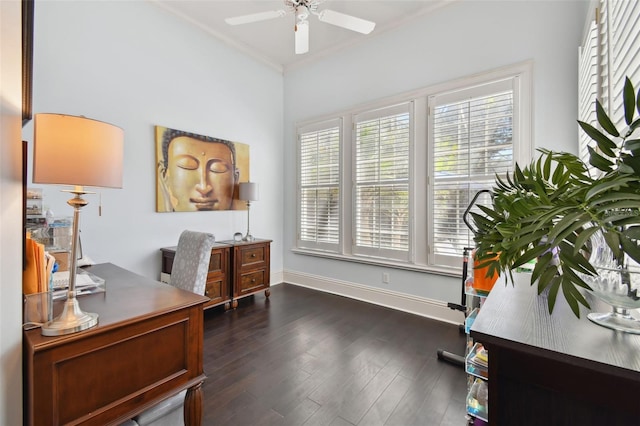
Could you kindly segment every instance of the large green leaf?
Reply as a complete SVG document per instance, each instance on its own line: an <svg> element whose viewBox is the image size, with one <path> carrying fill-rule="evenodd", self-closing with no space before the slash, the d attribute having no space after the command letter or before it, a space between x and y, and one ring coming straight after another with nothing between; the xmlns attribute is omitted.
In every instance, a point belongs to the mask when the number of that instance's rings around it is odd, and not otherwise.
<svg viewBox="0 0 640 426"><path fill-rule="evenodd" d="M549 233L548 238L553 241L557 239L563 240L564 236L579 229L585 222L589 220L589 215L583 211L578 210L566 215L558 222L555 225L551 232Z"/></svg>
<svg viewBox="0 0 640 426"><path fill-rule="evenodd" d="M561 281L561 284L564 297L576 317L580 318L580 312L578 303L572 290L575 290L575 288L567 278L563 277Z"/></svg>
<svg viewBox="0 0 640 426"><path fill-rule="evenodd" d="M630 151L635 154L640 152L640 139L629 139L624 142L624 147L625 149Z"/></svg>
<svg viewBox="0 0 640 426"><path fill-rule="evenodd" d="M538 280L543 273L548 269L547 266L552 258L552 252L548 252L538 257L533 270L531 279L534 281Z"/></svg>
<svg viewBox="0 0 640 426"><path fill-rule="evenodd" d="M635 96L635 92L632 84L629 78L626 76L623 91L623 97L625 116L625 120L628 126L632 123L635 112L634 109L636 101Z"/></svg>
<svg viewBox="0 0 640 426"><path fill-rule="evenodd" d="M639 114L640 114L640 88L638 91L636 102L636 107Z"/></svg>
<svg viewBox="0 0 640 426"><path fill-rule="evenodd" d="M544 271L541 275L538 281L538 294L539 294L552 283L553 278L558 274L558 270L556 265L550 264ZM548 255L551 257L551 254Z"/></svg>
<svg viewBox="0 0 640 426"><path fill-rule="evenodd" d="M621 187L626 186L627 183L635 180L638 178L631 176L623 176L613 180L609 181L605 181L590 188L586 195L586 199L589 200L599 194L609 190L615 189L617 190Z"/></svg>
<svg viewBox="0 0 640 426"><path fill-rule="evenodd" d="M604 110L604 109L598 100L596 100L596 114L598 122L604 130L611 135L615 137L619 137L620 135L618 131Z"/></svg>
<svg viewBox="0 0 640 426"><path fill-rule="evenodd" d="M589 161L592 166L600 170L605 172L609 172L612 170L613 164L611 161L602 156L595 150L592 147L588 146L587 147L589 154Z"/></svg>
<svg viewBox="0 0 640 426"><path fill-rule="evenodd" d="M552 313L554 308L557 296L558 291L562 280L560 275L555 275L550 281L549 291L548 296L548 308L550 313Z"/></svg>
<svg viewBox="0 0 640 426"><path fill-rule="evenodd" d="M579 254L579 250L583 248L585 244L595 232L596 232L600 229L597 227L590 227L584 229L578 236L575 243L574 248L574 255Z"/></svg>
<svg viewBox="0 0 640 426"><path fill-rule="evenodd" d="M622 255L622 252L619 235L616 232L610 231L604 233L604 237L605 241L613 253L613 256L617 259L621 259Z"/></svg>
<svg viewBox="0 0 640 426"><path fill-rule="evenodd" d="M640 248L637 243L637 238L633 238L628 235L623 233L620 238L620 242L623 249L634 261L640 264Z"/></svg>
<svg viewBox="0 0 640 426"><path fill-rule="evenodd" d="M635 201L639 207L640 205L640 193L636 193L631 191L627 191L623 189L622 190L610 193L606 193L593 198L589 200L588 206L591 208L595 208L601 204L613 202L617 202L623 200Z"/></svg>
<svg viewBox="0 0 640 426"><path fill-rule="evenodd" d="M591 125L585 122L577 121L582 128L597 144L604 154L610 157L614 157L615 155L612 150L618 146L600 131Z"/></svg>
<svg viewBox="0 0 640 426"><path fill-rule="evenodd" d="M623 164L630 167L632 171L633 172L628 172L634 174L637 176L640 176L640 152L638 152L637 156L633 156L625 154L621 154Z"/></svg>

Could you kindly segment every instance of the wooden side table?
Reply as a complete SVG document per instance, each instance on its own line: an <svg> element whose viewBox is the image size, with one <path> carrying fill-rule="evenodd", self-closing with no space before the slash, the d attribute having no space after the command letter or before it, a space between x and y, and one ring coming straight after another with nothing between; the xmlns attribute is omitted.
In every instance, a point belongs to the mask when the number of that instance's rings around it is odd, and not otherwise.
<svg viewBox="0 0 640 426"><path fill-rule="evenodd" d="M225 241L224 243L234 244L231 254L232 274L231 273L232 300L232 305L234 309L238 306L238 299L251 295L264 290L267 299L270 295L270 246L271 240L261 239L256 239L253 241L247 242Z"/></svg>
<svg viewBox="0 0 640 426"><path fill-rule="evenodd" d="M223 241L215 243L211 255L205 295L211 299L204 305L205 309L224 303L227 310L230 304L234 309L238 306L238 299L251 295L264 290L266 298L270 296L270 244L273 240L263 239L256 239L250 242L240 241ZM161 248L162 258L162 272L170 275L175 255L176 247Z"/></svg>

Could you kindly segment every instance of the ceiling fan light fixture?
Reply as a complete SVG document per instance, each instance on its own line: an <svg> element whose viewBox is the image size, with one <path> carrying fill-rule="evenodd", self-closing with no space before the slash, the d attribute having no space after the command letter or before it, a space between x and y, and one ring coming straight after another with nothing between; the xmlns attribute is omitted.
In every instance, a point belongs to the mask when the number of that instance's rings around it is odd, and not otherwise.
<svg viewBox="0 0 640 426"><path fill-rule="evenodd" d="M313 14L317 16L320 21L333 25L364 34L368 34L372 32L375 27L375 22L370 21L327 9L320 12L317 11L318 7L325 0L284 0L285 7L289 10L268 11L224 19L228 25L237 25L266 20L284 16L288 14L295 14L296 22L294 27L295 39L295 54L303 54L309 52L309 27L308 18L309 14Z"/></svg>
<svg viewBox="0 0 640 426"><path fill-rule="evenodd" d="M295 54L303 54L309 52L309 25L307 21L297 22L295 29Z"/></svg>

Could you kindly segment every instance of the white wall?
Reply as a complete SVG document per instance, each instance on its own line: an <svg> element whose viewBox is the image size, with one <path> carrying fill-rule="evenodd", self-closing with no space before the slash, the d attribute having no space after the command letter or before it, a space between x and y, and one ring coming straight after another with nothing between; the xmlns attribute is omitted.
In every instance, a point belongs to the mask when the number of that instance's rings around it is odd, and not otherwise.
<svg viewBox="0 0 640 426"><path fill-rule="evenodd" d="M123 128L125 133L124 189L101 189L102 217L98 216L99 195L87 196L89 205L82 210L81 222L83 250L96 262L111 262L157 280L160 270L160 247L176 245L181 230L188 229L212 232L218 240L231 239L234 233L246 231L246 211L171 213L155 213L156 180L154 125L160 125L225 139L250 145L251 180L260 183L260 200L251 205L251 231L256 237L273 239L271 263L272 276L282 274L283 192L282 124L283 120L283 75L231 49L211 36L148 2L119 2L37 1L35 11L34 111L81 115L111 123ZM70 194L61 192L59 186L44 186L44 203L58 216L70 216L73 210L65 204ZM25 139L32 141L32 123L25 130Z"/></svg>
<svg viewBox="0 0 640 426"><path fill-rule="evenodd" d="M22 290L22 257L21 252L22 242L22 198L21 85L21 4L17 1L1 1L0 6L0 50L2 57L0 61L0 325L0 425L22 425L22 346L21 342Z"/></svg>
<svg viewBox="0 0 640 426"><path fill-rule="evenodd" d="M295 123L353 108L368 102L532 59L534 65L533 78L534 108L533 135L535 146L573 151L577 151L577 51L588 5L588 1L496 1L459 1L442 8L396 31L377 35L372 33L366 43L349 51L334 55L319 63L293 69L285 74L285 217L284 260L286 268L285 275L313 283L317 281L337 292L363 294L366 299L376 292L388 292L431 300L460 302L460 278L385 268L295 254L290 251L295 245L295 228L296 158ZM382 270L390 272L391 284L381 284ZM334 287L326 281L338 281L338 287Z"/></svg>

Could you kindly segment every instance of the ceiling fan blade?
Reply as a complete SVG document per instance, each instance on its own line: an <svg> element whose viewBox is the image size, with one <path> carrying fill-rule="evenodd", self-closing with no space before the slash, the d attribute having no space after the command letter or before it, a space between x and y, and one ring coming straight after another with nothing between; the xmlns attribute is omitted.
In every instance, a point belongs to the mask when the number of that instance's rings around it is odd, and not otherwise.
<svg viewBox="0 0 640 426"><path fill-rule="evenodd" d="M308 22L304 21L305 22L297 22L295 29L295 54L303 54L308 52L309 48L309 27Z"/></svg>
<svg viewBox="0 0 640 426"><path fill-rule="evenodd" d="M376 24L374 22L366 20L331 10L325 9L318 13L318 17L320 21L341 27L364 34L368 34L374 29Z"/></svg>
<svg viewBox="0 0 640 426"><path fill-rule="evenodd" d="M238 25L255 22L267 20L285 16L288 13L284 10L276 10L274 11L268 11L234 17L228 18L225 19L225 22L230 25Z"/></svg>

